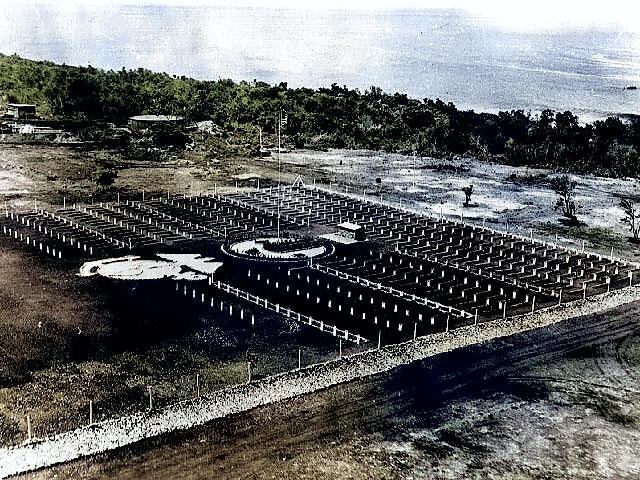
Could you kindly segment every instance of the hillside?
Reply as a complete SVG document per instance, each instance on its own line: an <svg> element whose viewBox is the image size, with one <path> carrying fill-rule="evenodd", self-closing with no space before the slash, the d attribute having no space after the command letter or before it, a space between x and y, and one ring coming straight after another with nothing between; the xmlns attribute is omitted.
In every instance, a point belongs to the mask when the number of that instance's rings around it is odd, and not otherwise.
<svg viewBox="0 0 640 480"><path fill-rule="evenodd" d="M283 133L286 144L291 147L368 149L433 156L439 158L465 154L502 163L540 167L562 171L618 177L638 176L640 172L640 120L636 117L622 119L614 117L584 125L570 112L545 111L534 117L523 109L493 114L460 111L453 104L431 99L416 100L399 93L389 94L374 86L362 92L334 84L329 89L288 88L287 84L271 85L258 81L249 82L226 79L203 81L140 69L115 71L31 61L15 56L0 55L0 103L16 102L37 104L40 115L49 118L124 123L129 116L140 114L166 114L182 116L191 121L210 120L218 126L224 138L236 138L232 142L250 147L236 149L241 155L256 151L260 130L273 142L279 112L284 112Z"/></svg>

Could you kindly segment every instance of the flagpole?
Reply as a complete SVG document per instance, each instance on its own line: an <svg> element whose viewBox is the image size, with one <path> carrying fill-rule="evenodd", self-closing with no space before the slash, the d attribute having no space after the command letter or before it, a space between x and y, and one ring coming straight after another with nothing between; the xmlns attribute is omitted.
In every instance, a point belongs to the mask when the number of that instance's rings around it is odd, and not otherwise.
<svg viewBox="0 0 640 480"><path fill-rule="evenodd" d="M281 164L280 160L281 144L281 135L282 113L282 109L280 109L278 121L278 183L277 209L277 238L280 242L280 206L281 198L280 200L281 178Z"/></svg>

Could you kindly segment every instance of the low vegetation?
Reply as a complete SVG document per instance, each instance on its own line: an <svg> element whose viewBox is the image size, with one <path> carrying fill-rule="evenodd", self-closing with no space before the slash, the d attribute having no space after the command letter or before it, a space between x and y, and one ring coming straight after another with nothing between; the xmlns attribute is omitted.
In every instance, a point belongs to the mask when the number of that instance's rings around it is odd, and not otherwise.
<svg viewBox="0 0 640 480"><path fill-rule="evenodd" d="M561 171L619 177L640 175L640 118L633 116L623 120L613 117L583 125L571 112L542 111L538 116L519 110L492 114L458 110L454 104L430 99L417 100L400 93L389 94L374 86L363 92L334 84L327 88L289 88L285 82L274 86L263 82L235 82L229 79L202 81L139 69L132 70L106 71L91 67L75 67L0 55L0 101L37 103L39 115L68 122L73 121L82 138L105 141L119 146L132 155L142 152L145 158L153 157L156 148L170 145L187 146L188 138L175 131L156 131L145 137L127 137L104 129L105 122L123 126L130 116L141 114L181 115L189 122L206 121L214 123L216 134L201 135L202 148L210 155L257 154L260 150L259 136L261 131L266 145L275 145L279 112L286 112L287 121L282 131L285 145L320 149L333 148L369 149L441 157L465 154L513 165L528 165ZM97 124L103 129L96 135Z"/></svg>

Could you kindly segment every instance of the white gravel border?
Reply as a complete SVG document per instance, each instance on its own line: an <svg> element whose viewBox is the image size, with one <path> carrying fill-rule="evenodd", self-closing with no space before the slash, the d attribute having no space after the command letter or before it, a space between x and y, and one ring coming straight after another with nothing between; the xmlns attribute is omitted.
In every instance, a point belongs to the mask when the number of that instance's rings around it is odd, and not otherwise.
<svg viewBox="0 0 640 480"><path fill-rule="evenodd" d="M452 350L543 327L571 318L590 314L640 300L640 286L634 286L510 319L493 321L418 338L414 341L373 350L257 380L251 383L229 387L197 400L188 400L157 410L114 419L17 446L0 449L0 478L72 460L84 456L102 452L179 429L187 429L219 418L361 378L385 372L400 366Z"/></svg>

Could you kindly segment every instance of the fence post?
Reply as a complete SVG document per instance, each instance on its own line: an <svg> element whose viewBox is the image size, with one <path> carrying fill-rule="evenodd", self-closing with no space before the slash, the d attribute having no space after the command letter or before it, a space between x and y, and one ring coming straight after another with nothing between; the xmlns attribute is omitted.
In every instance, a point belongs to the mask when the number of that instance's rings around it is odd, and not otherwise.
<svg viewBox="0 0 640 480"><path fill-rule="evenodd" d="M31 420L30 415L28 415L26 416L27 422L27 426L28 442L30 443L32 440L32 433Z"/></svg>
<svg viewBox="0 0 640 480"><path fill-rule="evenodd" d="M559 293L559 299L558 304L559 306L562 302L562 298L563 290L564 289L560 288Z"/></svg>
<svg viewBox="0 0 640 480"><path fill-rule="evenodd" d="M532 298L532 308L531 312L533 313L535 309L535 303L536 299L535 294Z"/></svg>

